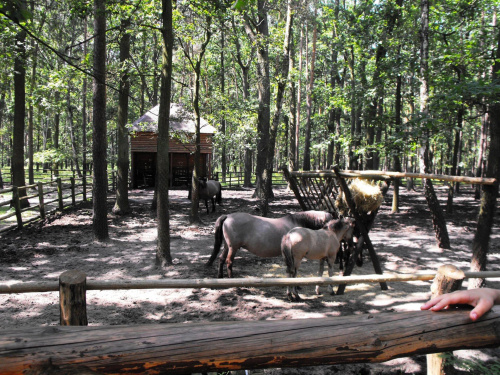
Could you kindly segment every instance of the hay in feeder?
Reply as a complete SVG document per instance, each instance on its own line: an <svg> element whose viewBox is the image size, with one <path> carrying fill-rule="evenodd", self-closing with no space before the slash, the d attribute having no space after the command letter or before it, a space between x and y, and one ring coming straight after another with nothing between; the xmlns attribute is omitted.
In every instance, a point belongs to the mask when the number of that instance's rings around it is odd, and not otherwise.
<svg viewBox="0 0 500 375"><path fill-rule="evenodd" d="M348 185L350 191L358 212L363 214L367 214L378 209L381 205L384 199L383 194L379 186L364 179L353 179ZM336 199L335 204L341 215L347 215L350 211L346 201L343 191Z"/></svg>

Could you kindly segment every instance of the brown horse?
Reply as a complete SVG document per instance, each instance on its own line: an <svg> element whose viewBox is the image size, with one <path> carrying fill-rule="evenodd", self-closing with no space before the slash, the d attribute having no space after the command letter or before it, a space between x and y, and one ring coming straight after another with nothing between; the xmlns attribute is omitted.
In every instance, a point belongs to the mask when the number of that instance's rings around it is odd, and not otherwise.
<svg viewBox="0 0 500 375"><path fill-rule="evenodd" d="M208 200L211 200L212 206L212 212L215 212L216 208L215 203L217 202L220 206L222 203L222 188L220 182L215 180L206 180L206 178L199 178L199 200L204 200L208 215L210 213L208 205ZM192 191L191 184L188 184L188 199L191 199Z"/></svg>
<svg viewBox="0 0 500 375"><path fill-rule="evenodd" d="M305 227L313 229L320 229L329 221L334 217L329 213L321 211L304 211L306 212L292 213L280 218L269 218L251 215L247 213L239 212L227 215L220 216L216 222L215 227L215 238L214 249L206 266L212 265L220 250L222 244L224 241L224 250L219 258L218 278L223 278L223 266L226 262L228 277L233 277L232 268L235 255L239 248L243 248L260 257L277 257L281 255L281 240L284 235L294 227Z"/></svg>
<svg viewBox="0 0 500 375"><path fill-rule="evenodd" d="M298 269L301 263L303 258L314 260L320 260L319 275L321 277L324 271L324 262L328 262L328 272L330 277L333 276L333 266L341 245L341 240L348 240L352 237L354 229L354 223L350 218L333 220L326 224L324 228L320 230L313 230L305 228L293 228L282 238L281 249L287 268L288 277L296 277ZM300 297L296 286L291 288L287 287L287 296L290 301L299 301ZM331 293L334 294L332 286L330 284L328 288ZM316 293L319 294L319 284L316 287Z"/></svg>
<svg viewBox="0 0 500 375"><path fill-rule="evenodd" d="M199 199L205 200L206 209L209 214L208 201L210 199L212 203L212 212L215 212L215 204L216 200L220 206L222 202L222 188L220 182L215 180L207 180L199 179Z"/></svg>

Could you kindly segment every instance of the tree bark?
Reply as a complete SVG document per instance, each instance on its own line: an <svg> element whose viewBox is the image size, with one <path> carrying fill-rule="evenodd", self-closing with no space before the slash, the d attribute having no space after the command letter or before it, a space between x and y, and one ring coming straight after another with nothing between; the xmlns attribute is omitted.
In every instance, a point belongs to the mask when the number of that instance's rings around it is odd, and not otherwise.
<svg viewBox="0 0 500 375"><path fill-rule="evenodd" d="M106 155L107 147L106 98L106 27L105 0L94 0L94 9L95 13L94 28L95 35L94 48L94 68L93 91L93 143L92 147L94 171L93 176L93 232L95 240L100 241L105 241L109 238L107 218L107 159Z"/></svg>
<svg viewBox="0 0 500 375"><path fill-rule="evenodd" d="M130 212L130 208L128 196L128 182L129 160L129 148L127 124L130 88L130 83L127 65L130 58L130 35L127 31L130 24L130 19L121 20L122 36L120 42L120 61L124 70L121 77L120 82L118 105L117 124L117 146L118 150L117 165L117 182L115 206L113 208L113 213L122 215Z"/></svg>
<svg viewBox="0 0 500 375"><path fill-rule="evenodd" d="M169 185L169 125L172 70L172 58L174 38L172 20L172 0L162 0L162 20L163 24L162 33L162 57L161 88L160 103L158 125L158 134L156 187L157 195L157 208L158 238L156 256L156 264L161 267L173 264L170 250L169 201L168 197Z"/></svg>

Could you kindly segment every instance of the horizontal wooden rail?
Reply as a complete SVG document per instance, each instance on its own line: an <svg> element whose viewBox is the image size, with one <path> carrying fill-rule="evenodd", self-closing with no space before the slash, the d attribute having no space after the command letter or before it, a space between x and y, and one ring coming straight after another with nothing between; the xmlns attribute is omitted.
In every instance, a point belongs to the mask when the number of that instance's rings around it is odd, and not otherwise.
<svg viewBox="0 0 500 375"><path fill-rule="evenodd" d="M314 319L220 322L93 327L72 326L12 329L0 330L0 374L19 374L28 370L32 373L58 371L68 373L89 370L105 374L132 373L157 374L161 373L176 374L212 371L326 365L365 362L383 362L394 358L464 349L478 349L500 345L500 310L495 308L474 323L470 319L468 310L450 310L439 312L421 311L356 315Z"/></svg>
<svg viewBox="0 0 500 375"><path fill-rule="evenodd" d="M396 172L386 171L366 170L362 171L352 170L340 170L340 175L345 178L355 178L353 177L370 179L385 178L421 178L454 182L459 182L475 184L489 185L493 185L497 182L495 178L482 178L476 177L456 176L432 174ZM297 177L311 177L315 176L330 177L335 177L335 173L330 170L319 170L315 171L291 171L290 174Z"/></svg>
<svg viewBox="0 0 500 375"><path fill-rule="evenodd" d="M294 278L257 278L211 279L176 279L154 280L121 280L95 281L87 279L86 290L118 290L151 289L214 288L253 287L261 287L323 285L335 285L346 284L350 285L362 283L397 282L420 281L430 281L435 277L436 272L431 271L412 274L401 274L389 273L383 274L324 277ZM54 292L59 291L59 285L58 281L45 282L7 283L0 284L0 294ZM484 271L480 272L464 272L466 278L487 278L500 277L500 271Z"/></svg>

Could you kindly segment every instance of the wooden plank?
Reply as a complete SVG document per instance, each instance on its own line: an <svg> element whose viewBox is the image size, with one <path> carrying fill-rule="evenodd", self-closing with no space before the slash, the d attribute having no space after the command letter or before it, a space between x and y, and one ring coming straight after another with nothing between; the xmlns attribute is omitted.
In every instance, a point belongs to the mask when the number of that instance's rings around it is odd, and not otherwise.
<svg viewBox="0 0 500 375"><path fill-rule="evenodd" d="M0 374L18 374L29 370L34 373L44 370L48 373L62 370L71 371L82 367L105 374L132 373L156 374L163 373L176 374L211 371L309 366L364 362L383 362L394 358L461 349L476 349L500 345L500 335L497 328L500 323L500 310L496 308L473 323L469 317L469 310L450 310L439 312L421 311L356 315L316 319L222 322L210 322L187 324L161 324L99 327L79 327L75 326L10 329L0 331Z"/></svg>

